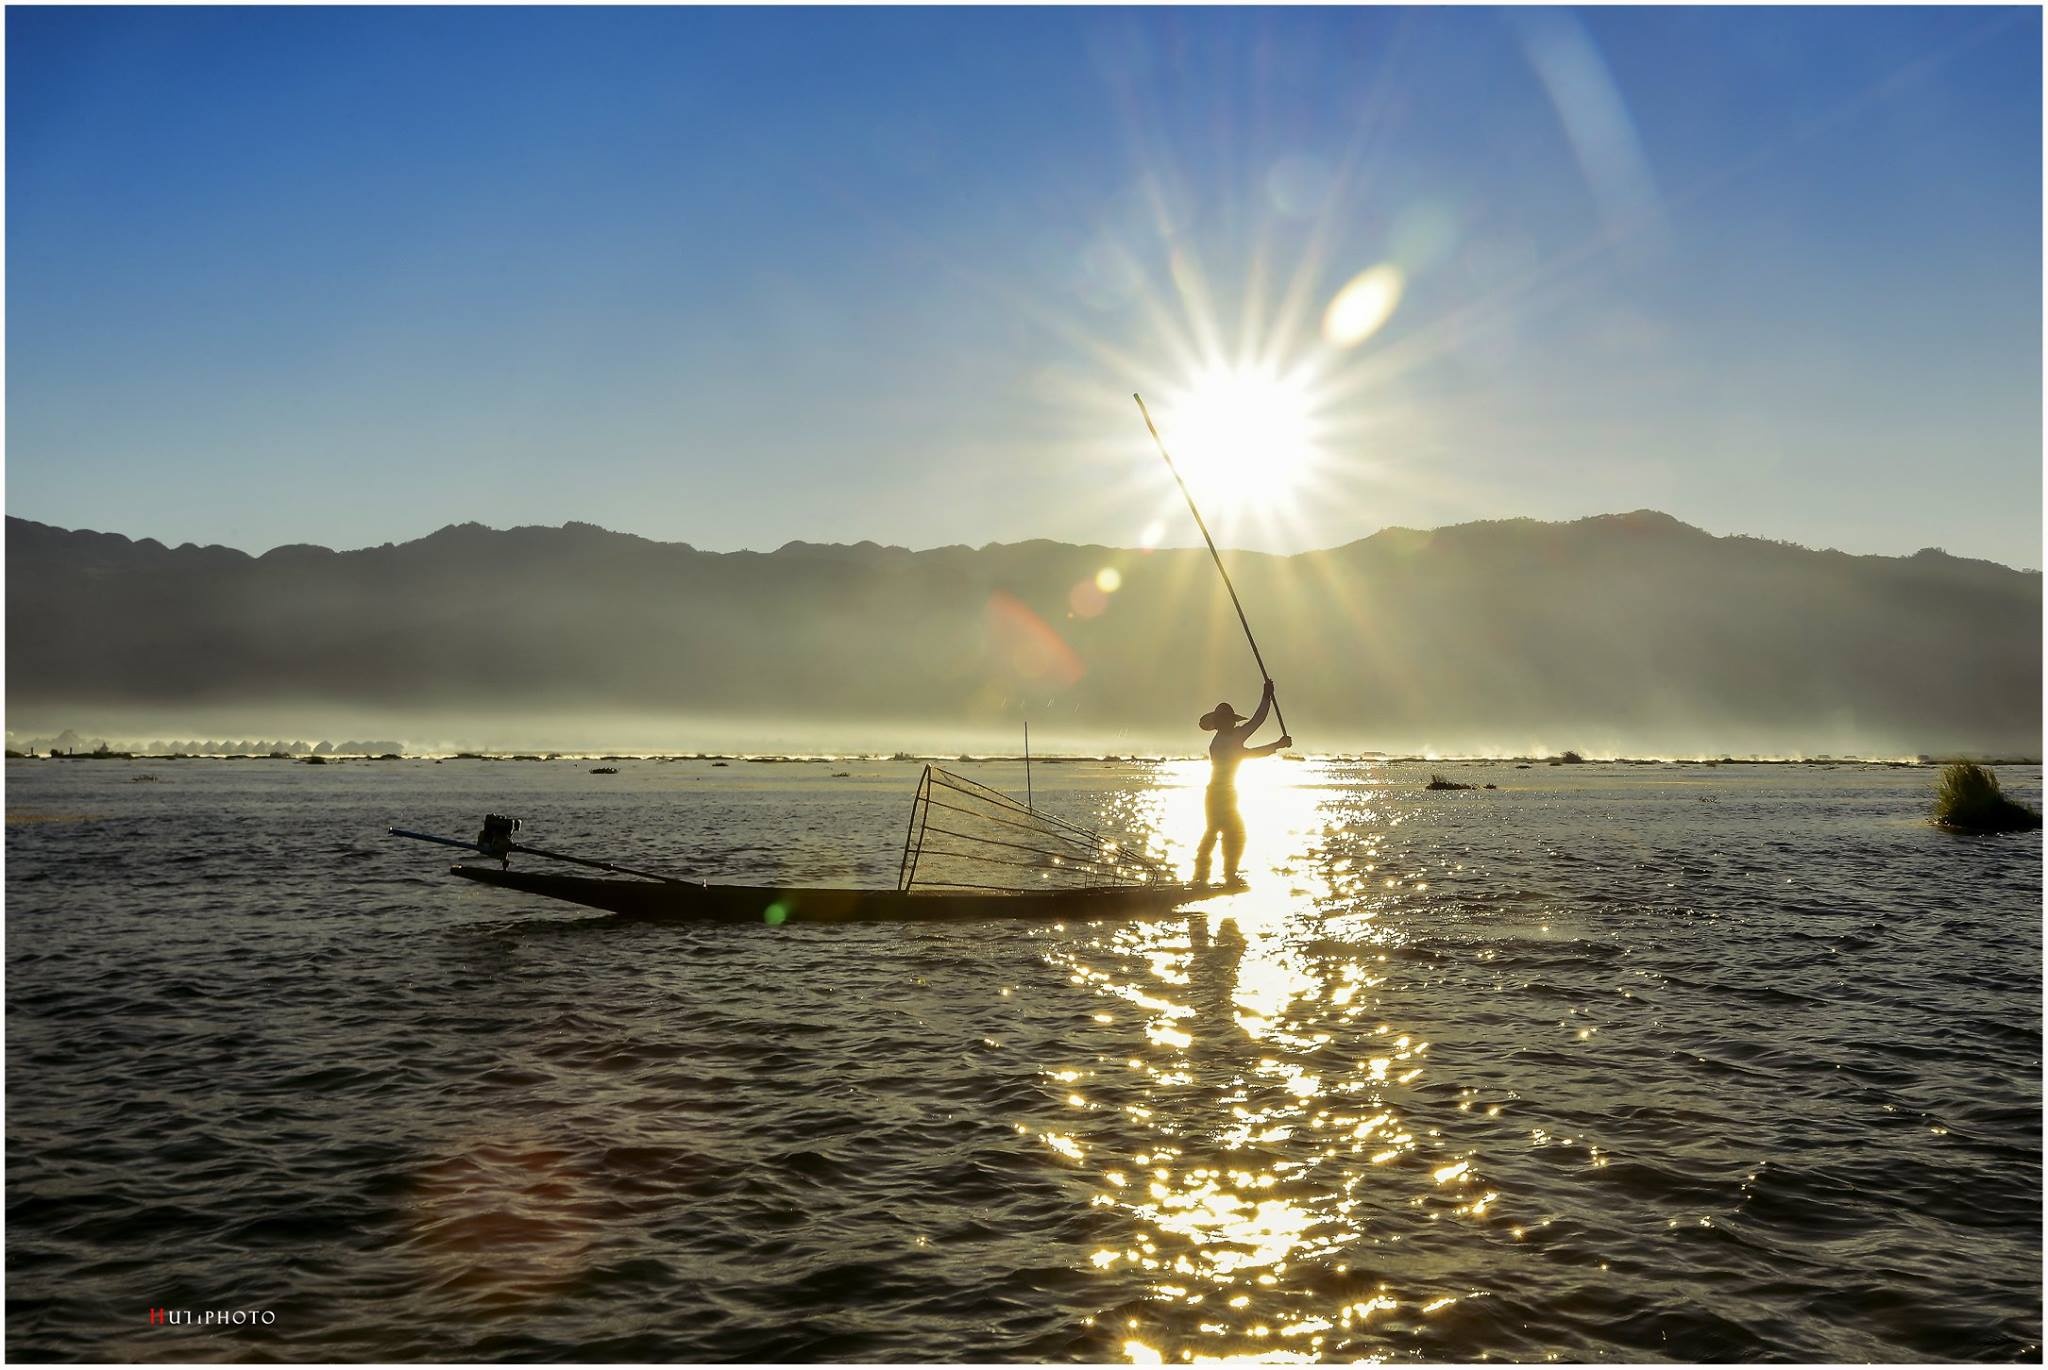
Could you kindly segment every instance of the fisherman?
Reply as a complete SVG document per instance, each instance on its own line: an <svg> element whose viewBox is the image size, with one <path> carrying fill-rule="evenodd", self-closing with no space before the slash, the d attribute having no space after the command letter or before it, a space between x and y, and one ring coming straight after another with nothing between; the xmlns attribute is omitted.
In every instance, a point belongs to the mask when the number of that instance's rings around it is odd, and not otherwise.
<svg viewBox="0 0 2048 1370"><path fill-rule="evenodd" d="M1274 701L1274 681L1265 679L1261 703L1248 721L1226 701L1198 720L1201 727L1216 734L1209 746L1212 770L1206 797L1206 827L1197 851L1194 880L1198 884L1208 883L1212 852L1219 836L1222 840L1225 883L1236 883L1239 879L1238 868L1245 841L1244 823L1238 811L1235 783L1237 767L1247 758L1268 756L1292 746L1293 738L1284 735L1273 743L1257 747L1247 746L1248 740L1262 726Z"/></svg>

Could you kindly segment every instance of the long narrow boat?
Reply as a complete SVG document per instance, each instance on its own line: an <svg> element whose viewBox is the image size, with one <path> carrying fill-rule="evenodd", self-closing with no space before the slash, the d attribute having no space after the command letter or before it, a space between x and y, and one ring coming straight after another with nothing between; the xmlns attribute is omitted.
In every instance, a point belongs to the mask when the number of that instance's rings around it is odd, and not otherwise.
<svg viewBox="0 0 2048 1370"><path fill-rule="evenodd" d="M488 886L571 903L635 919L740 923L895 921L925 922L982 919L1078 920L1164 914L1225 891L1182 883L1162 859L1146 854L1141 844L1086 829L961 776L927 764L919 780L894 890L713 884L532 846L514 839L522 824L511 817L489 814L474 842L392 827L392 835L496 857L495 864L464 862L451 866L452 875ZM555 874L509 867L515 853L603 871L602 876Z"/></svg>
<svg viewBox="0 0 2048 1370"><path fill-rule="evenodd" d="M745 886L565 875L458 862L450 873L485 885L572 903L639 920L691 922L763 922L959 921L983 919L1075 920L1164 914L1222 891L1216 888L1180 884L1014 892Z"/></svg>

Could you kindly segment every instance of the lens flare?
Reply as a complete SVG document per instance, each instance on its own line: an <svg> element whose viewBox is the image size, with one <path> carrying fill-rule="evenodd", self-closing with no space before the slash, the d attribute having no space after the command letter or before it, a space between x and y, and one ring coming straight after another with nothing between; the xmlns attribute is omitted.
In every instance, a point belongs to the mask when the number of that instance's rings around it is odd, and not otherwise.
<svg viewBox="0 0 2048 1370"><path fill-rule="evenodd" d="M1354 347L1379 331L1391 317L1398 305L1405 285L1403 273L1394 265L1382 263L1359 273L1333 297L1325 313L1323 327L1324 339L1333 347L1344 348Z"/></svg>
<svg viewBox="0 0 2048 1370"><path fill-rule="evenodd" d="M999 589L991 594L987 604L986 622L991 662L1001 670L1020 680L1069 686L1085 675L1086 666L1063 638L1022 600Z"/></svg>

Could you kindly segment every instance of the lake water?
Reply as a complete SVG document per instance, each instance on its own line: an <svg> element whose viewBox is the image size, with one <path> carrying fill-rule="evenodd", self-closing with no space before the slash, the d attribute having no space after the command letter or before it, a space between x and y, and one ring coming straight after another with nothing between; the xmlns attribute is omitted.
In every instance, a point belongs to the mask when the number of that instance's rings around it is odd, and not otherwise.
<svg viewBox="0 0 2048 1370"><path fill-rule="evenodd" d="M1176 918L1086 925L679 927L626 923L445 878L447 852L382 836L391 823L467 837L487 808L522 815L532 842L739 880L891 884L917 767L908 763L755 764L446 762L8 762L7 771L7 1352L12 1358L1138 1360L1237 1355L1279 1360L2038 1359L2042 1308L2041 835L1956 838L1924 823L1934 770L1849 766L1437 766L1495 791L1426 792L1427 766L1270 761L1245 771L1252 888ZM1185 849L1200 830L1200 771L1189 765L1041 764L1037 802L1073 818L1157 821ZM251 1312L248 1326L150 1325L149 1309ZM2006 768L2008 792L2039 804L2039 768ZM1016 766L956 768L1021 790Z"/></svg>

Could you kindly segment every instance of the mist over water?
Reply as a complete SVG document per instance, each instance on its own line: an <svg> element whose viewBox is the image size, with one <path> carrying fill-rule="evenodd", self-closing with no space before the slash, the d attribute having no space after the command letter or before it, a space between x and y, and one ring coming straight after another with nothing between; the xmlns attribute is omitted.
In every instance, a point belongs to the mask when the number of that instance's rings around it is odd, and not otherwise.
<svg viewBox="0 0 2048 1370"><path fill-rule="evenodd" d="M381 837L390 822L466 836L487 808L523 815L536 842L735 881L889 884L917 767L624 762L608 777L570 763L34 763L8 763L9 1355L20 1358L1184 1359L2018 1359L2040 1354L2040 834L1958 839L1924 823L1933 771L1866 767L1459 767L1455 778L1500 789L1426 793L1427 767L1264 762L1244 774L1252 889L1170 919L1092 924L744 928L633 925L447 880L437 851ZM1075 819L1155 825L1183 860L1200 827L1199 767L1070 763L1036 770L1038 803ZM261 1330L148 1327L149 1307L273 1309ZM2039 768L2006 768L2007 790L2038 804ZM1014 789L1015 766L969 772Z"/></svg>
<svg viewBox="0 0 2048 1370"><path fill-rule="evenodd" d="M256 754L273 739L305 744L386 739L407 757L447 757L466 752L495 756L656 756L869 757L902 754L936 758L1021 756L1028 721L1032 753L1040 758L1190 758L1202 755L1208 736L1193 725L1214 700L1202 694L1198 708L1175 727L1112 727L1042 699L1010 707L1003 716L966 722L943 716L870 719L581 710L556 712L507 707L484 698L472 709L370 710L285 701L168 711L30 704L10 711L8 742L16 750L70 733L80 751L101 740L115 750L147 754L180 750L187 741L227 743L219 752ZM1379 757L1549 759L1571 749L1590 759L1913 760L1921 756L1899 733L1757 728L1640 731L1559 723L1516 730L1330 733L1315 722L1297 726L1304 754ZM2017 736L2012 747L1937 747L1932 754L2038 760L2039 736ZM1257 704L1257 683L1239 681L1243 689L1216 688L1247 710Z"/></svg>

